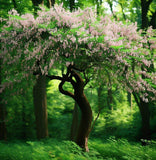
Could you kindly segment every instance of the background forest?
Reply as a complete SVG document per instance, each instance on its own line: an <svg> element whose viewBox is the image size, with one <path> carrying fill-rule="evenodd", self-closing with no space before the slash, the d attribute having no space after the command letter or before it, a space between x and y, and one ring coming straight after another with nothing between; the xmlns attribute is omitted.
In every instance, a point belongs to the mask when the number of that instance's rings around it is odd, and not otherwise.
<svg viewBox="0 0 156 160"><path fill-rule="evenodd" d="M32 77L26 76L21 82L3 90L3 86L8 80L6 75L9 73L9 80L17 78L15 73L21 69L18 65L13 68L10 60L8 64L3 66L3 46L4 44L1 40L0 73L0 160L27 160L72 159L81 160L90 159L127 160L152 160L156 159L156 101L147 100L142 100L137 92L130 92L117 81L118 76L112 76L111 71L103 66L97 69L89 66L89 60L83 64L88 67L85 71L81 70L83 66L78 69L74 67L71 69L66 61L66 65L57 63L54 65L53 69L49 71L50 75L60 75L57 77L51 76L47 77L39 75L36 79L38 72L33 72ZM145 35L148 27L151 25L154 31L156 28L156 0L85 0L17 0L0 0L0 10L1 20L0 31L3 32L3 29L9 19L9 13L13 8L20 14L14 18L18 19L22 15L28 13L33 14L37 19L40 8L44 6L47 11L55 5L63 3L63 8L71 12L80 8L84 10L88 7L96 11L97 19L102 15L118 22L127 23L137 23L138 30L142 29ZM73 79L77 81L77 75L72 69L76 69L85 82L83 89L86 96L91 107L93 117L83 120L89 122L91 118L91 124L80 125L83 129L78 131L78 127L82 120L83 114L81 107L80 107L82 100L80 100L80 104L73 100L69 94L63 91L77 92L77 90L71 85ZM147 68L143 68L147 72L154 76L153 81L155 77L156 66L155 55L156 35L154 35L153 41L154 50L151 49L151 65ZM70 79L65 79L61 89L60 85L64 78L68 75L68 70L73 77ZM83 138L79 142L79 133L81 138L85 133L85 137L88 141L87 147L85 139L83 144ZM156 90L156 83L151 84L153 90ZM82 61L79 59L75 59L75 64L78 64ZM85 125L90 128L83 134ZM42 39L46 39L46 31L45 35L41 35ZM152 94L153 100L156 94ZM8 32L12 32L8 27ZM16 56L16 52L12 53ZM122 81L126 80L123 77ZM23 40L23 46L25 45Z"/></svg>

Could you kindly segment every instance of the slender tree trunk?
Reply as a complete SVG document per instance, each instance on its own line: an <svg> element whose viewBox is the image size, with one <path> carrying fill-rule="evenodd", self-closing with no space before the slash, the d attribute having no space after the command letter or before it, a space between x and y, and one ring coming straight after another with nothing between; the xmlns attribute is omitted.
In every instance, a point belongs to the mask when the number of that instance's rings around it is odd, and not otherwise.
<svg viewBox="0 0 156 160"><path fill-rule="evenodd" d="M140 97L137 97L139 96L135 94L137 93L133 93L135 100L139 108L141 116L142 122L141 133L140 138L143 139L150 140L151 136L150 123L150 116L149 103L144 102ZM147 142L142 142L143 145L147 144L145 143Z"/></svg>
<svg viewBox="0 0 156 160"><path fill-rule="evenodd" d="M132 111L132 94L129 92L127 92L127 99L131 109Z"/></svg>
<svg viewBox="0 0 156 160"><path fill-rule="evenodd" d="M142 29L144 29L148 27L148 22L147 13L148 9L146 5L146 0L141 0L142 14Z"/></svg>
<svg viewBox="0 0 156 160"><path fill-rule="evenodd" d="M75 0L69 0L70 10L70 11L74 11L72 10L75 9Z"/></svg>
<svg viewBox="0 0 156 160"><path fill-rule="evenodd" d="M34 9L34 15L37 15L37 10L39 9L39 5L42 4L43 5L44 4L44 0L32 0L33 5Z"/></svg>
<svg viewBox="0 0 156 160"><path fill-rule="evenodd" d="M108 88L108 92L107 95L108 93L107 102L108 106L110 110L113 110L113 104L112 106L113 99L112 92L112 88Z"/></svg>
<svg viewBox="0 0 156 160"><path fill-rule="evenodd" d="M14 9L18 10L17 9L17 5L15 0L12 0L13 6L14 4Z"/></svg>
<svg viewBox="0 0 156 160"><path fill-rule="evenodd" d="M151 138L150 122L150 114L149 107L149 103L144 102L140 97L140 105L139 107L141 115L142 121L141 137L143 139L150 140Z"/></svg>
<svg viewBox="0 0 156 160"><path fill-rule="evenodd" d="M113 3L109 0L107 0L107 4L108 3L113 16L115 19L116 20L117 20L117 16L114 14L113 7Z"/></svg>
<svg viewBox="0 0 156 160"><path fill-rule="evenodd" d="M153 28L154 29L156 29L156 11L154 12L152 12L152 14L150 24Z"/></svg>
<svg viewBox="0 0 156 160"><path fill-rule="evenodd" d="M142 29L146 29L147 28L149 24L147 15L149 8L149 7L152 2L152 0L141 0L141 4L142 16Z"/></svg>
<svg viewBox="0 0 156 160"><path fill-rule="evenodd" d="M5 107L3 103L1 103L2 102L1 99L2 100L0 96L0 98L0 140L6 140L7 139L7 135L6 122L5 123L6 117L6 111Z"/></svg>
<svg viewBox="0 0 156 160"><path fill-rule="evenodd" d="M36 124L37 138L39 139L48 137L48 127L47 112L47 108L46 91L46 77L41 75L39 75L37 79L36 83L33 89L34 104L35 110Z"/></svg>
<svg viewBox="0 0 156 160"><path fill-rule="evenodd" d="M97 14L98 16L100 12L100 5L98 1L99 0L96 0L96 4L97 8L96 6Z"/></svg>
<svg viewBox="0 0 156 160"><path fill-rule="evenodd" d="M75 102L73 113L73 116L71 128L71 139L72 141L76 141L77 132L78 132L79 118L79 112L77 103Z"/></svg>
<svg viewBox="0 0 156 160"><path fill-rule="evenodd" d="M123 4L121 3L119 3L121 7L124 20L126 20L126 16L124 12Z"/></svg>

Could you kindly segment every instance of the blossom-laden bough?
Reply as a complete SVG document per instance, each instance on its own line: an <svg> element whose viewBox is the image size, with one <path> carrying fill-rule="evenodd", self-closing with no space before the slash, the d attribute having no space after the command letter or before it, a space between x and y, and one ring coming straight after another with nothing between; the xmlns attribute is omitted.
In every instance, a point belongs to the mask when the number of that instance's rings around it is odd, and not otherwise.
<svg viewBox="0 0 156 160"><path fill-rule="evenodd" d="M71 12L62 8L62 5L56 5L49 10L42 8L42 10L38 11L38 15L36 19L32 14L19 15L14 9L10 13L9 20L7 20L0 33L1 41L1 52L0 57L2 61L1 64L3 67L3 81L1 85L0 92L3 92L5 88L8 88L20 82L26 78L30 80L33 74L39 71L41 75L49 76L50 70L54 67L61 65L67 66L69 73L69 69L68 67L72 65L84 70L89 67L92 66L95 72L101 67L110 70L113 77L119 81L121 86L125 87L130 93L138 93L145 103L151 100L156 100L156 74L153 68L156 50L156 44L155 31L150 27L144 35L142 30L138 31L137 24L133 24L127 21L126 23L118 22L111 19L111 17L107 16L96 17L96 12L89 8L82 10L78 10ZM78 101L79 96L77 92L76 85L78 81L81 81L77 73L71 68L69 77L68 73L65 77L60 78L61 82L59 88L61 93L68 95ZM65 81L70 81L74 89L75 93L70 95L69 92L64 91L62 87ZM75 76L76 82L75 82L70 78ZM88 126L90 126L90 121L88 121ZM83 104L79 104L82 111L81 105Z"/></svg>

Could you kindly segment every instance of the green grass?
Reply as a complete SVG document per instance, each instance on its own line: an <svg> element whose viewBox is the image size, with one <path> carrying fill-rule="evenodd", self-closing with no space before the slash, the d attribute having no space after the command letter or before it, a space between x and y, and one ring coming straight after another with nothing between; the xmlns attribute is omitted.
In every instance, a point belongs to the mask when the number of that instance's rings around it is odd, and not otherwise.
<svg viewBox="0 0 156 160"><path fill-rule="evenodd" d="M90 151L89 153L83 152L81 148L74 143L69 141L59 141L55 139L48 139L40 141L32 141L22 142L18 141L10 142L0 142L0 160L100 160L104 159L109 160L155 160L156 158L156 142L154 142L147 146L142 146L138 143L131 143L124 139L120 139L116 140L115 138L110 138L104 141L98 140L97 139L89 140L89 145Z"/></svg>

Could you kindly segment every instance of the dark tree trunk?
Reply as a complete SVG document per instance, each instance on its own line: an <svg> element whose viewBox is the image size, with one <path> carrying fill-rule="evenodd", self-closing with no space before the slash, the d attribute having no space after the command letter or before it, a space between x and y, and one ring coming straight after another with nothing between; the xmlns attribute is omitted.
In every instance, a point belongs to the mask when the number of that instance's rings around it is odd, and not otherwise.
<svg viewBox="0 0 156 160"><path fill-rule="evenodd" d="M127 92L127 99L131 109L132 111L132 94L129 92Z"/></svg>
<svg viewBox="0 0 156 160"><path fill-rule="evenodd" d="M42 4L43 5L44 4L44 0L32 0L33 5L34 9L34 15L37 15L37 10L39 9L39 5Z"/></svg>
<svg viewBox="0 0 156 160"><path fill-rule="evenodd" d="M41 75L39 75L37 79L36 83L33 89L34 104L35 110L36 125L37 137L39 139L48 137L48 127L47 112L47 108L46 91L46 77Z"/></svg>
<svg viewBox="0 0 156 160"><path fill-rule="evenodd" d="M7 136L6 121L5 123L6 117L6 109L4 104L2 100L3 100L3 95L4 94L0 93L0 140L6 140ZM2 68L1 63L2 65L2 60L0 57L0 86L1 88L2 80Z"/></svg>
<svg viewBox="0 0 156 160"><path fill-rule="evenodd" d="M72 10L75 9L75 0L69 0L70 10L70 11L74 11Z"/></svg>
<svg viewBox="0 0 156 160"><path fill-rule="evenodd" d="M46 76L49 77L52 81L52 79L56 79L61 80L61 83L59 85L59 91L63 94L71 97L76 101L79 106L81 113L81 118L76 139L76 143L86 151L89 151L88 146L88 140L89 134L91 130L92 116L92 111L89 103L85 95L84 94L84 88L85 84L83 80L79 74L75 71L73 70L71 66L69 66L66 75L63 75L63 77L57 76ZM63 84L64 86L65 82L69 82L72 84L74 91L74 93L72 93L63 89ZM75 80L72 79L74 78Z"/></svg>
<svg viewBox="0 0 156 160"><path fill-rule="evenodd" d="M150 123L150 116L149 103L144 102L143 100L134 93L133 93L135 100L139 108L141 115L142 122L141 133L140 138L143 139L150 140L151 136ZM143 146L144 145L147 143L143 142Z"/></svg>
<svg viewBox="0 0 156 160"><path fill-rule="evenodd" d="M142 120L141 136L140 138L149 140L151 138L150 121L150 111L149 107L151 102L146 102L148 103L144 102L141 98L138 97L140 96L135 93L133 93L135 100L139 108ZM141 12L142 22L142 26L141 28L143 29L147 29L149 25L149 21L147 15L149 8L149 7L152 2L152 0L141 0ZM143 66L142 65L142 70L144 70ZM142 76L143 79L146 77ZM134 71L134 66L133 68L133 73ZM144 143L143 144L144 146Z"/></svg>
<svg viewBox="0 0 156 160"><path fill-rule="evenodd" d="M17 9L17 5L15 0L12 0L13 6L14 4L14 9L18 10Z"/></svg>
<svg viewBox="0 0 156 160"><path fill-rule="evenodd" d="M5 123L6 117L6 110L4 104L2 103L2 99L0 96L0 140L6 140L7 139L7 135L6 122Z"/></svg>
<svg viewBox="0 0 156 160"><path fill-rule="evenodd" d="M142 29L146 29L148 27L149 23L147 15L149 9L150 3L151 5L152 0L141 0L141 4L142 16Z"/></svg>
<svg viewBox="0 0 156 160"><path fill-rule="evenodd" d="M153 28L154 29L156 29L156 11L154 12L152 12L152 14L150 24Z"/></svg>
<svg viewBox="0 0 156 160"><path fill-rule="evenodd" d="M108 93L107 102L108 106L110 110L113 110L113 104L112 106L113 99L112 92L112 88L108 88L108 92L107 95Z"/></svg>
<svg viewBox="0 0 156 160"><path fill-rule="evenodd" d="M76 141L77 131L78 131L79 119L79 112L77 103L75 102L73 113L73 116L71 128L71 139L72 141Z"/></svg>
<svg viewBox="0 0 156 160"><path fill-rule="evenodd" d="M84 94L84 87L85 85L83 80L79 74L72 70L70 71L72 76L73 77L74 77L76 81L72 82L72 83L74 90L74 95L72 95L72 96L79 106L79 107L81 111L81 117L80 124L78 129L78 133L76 138L76 142L80 147L84 148L87 152L89 151L88 146L88 140L89 134L91 130L92 116L92 111L89 103L85 95ZM60 89L61 94L65 92L62 92L61 87ZM60 87L63 85L65 83L61 84L60 83Z"/></svg>
<svg viewBox="0 0 156 160"><path fill-rule="evenodd" d="M81 112L81 119L78 131L78 136L77 134L76 142L80 147L84 148L87 152L89 151L88 146L88 140L89 134L91 130L92 116L92 111L89 103L85 95L83 94L81 95L76 97L76 100L80 108Z"/></svg>
<svg viewBox="0 0 156 160"><path fill-rule="evenodd" d="M37 80L36 78L36 83L33 89L34 108L35 112L36 126L36 130L37 138L39 139L48 137L48 127L47 112L47 108L46 85L46 76L42 75L39 74ZM42 4L42 5L44 4L44 0L32 0L32 1L34 8L34 15L38 14L37 13L38 8L39 10L39 5ZM37 66L39 66L39 61L37 61ZM39 72L40 74L40 71Z"/></svg>
<svg viewBox="0 0 156 160"><path fill-rule="evenodd" d="M151 138L150 122L150 114L149 107L149 103L144 102L140 97L140 105L139 107L141 115L142 121L142 127L141 134L141 138L144 139L150 140Z"/></svg>

